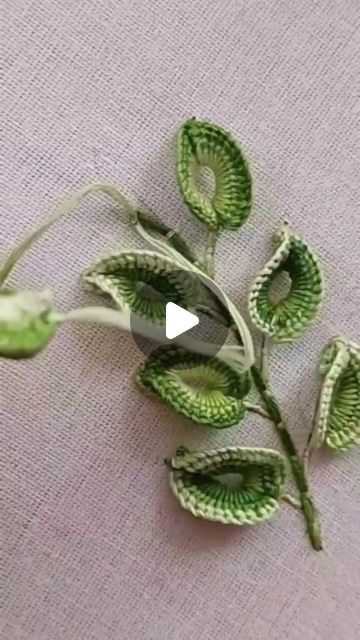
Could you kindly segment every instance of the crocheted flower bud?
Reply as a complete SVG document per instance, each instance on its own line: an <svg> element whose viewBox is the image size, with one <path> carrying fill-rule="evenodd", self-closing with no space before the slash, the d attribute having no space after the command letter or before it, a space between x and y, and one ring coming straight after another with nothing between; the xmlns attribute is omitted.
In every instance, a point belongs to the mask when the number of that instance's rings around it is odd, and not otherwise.
<svg viewBox="0 0 360 640"><path fill-rule="evenodd" d="M0 290L0 356L16 359L32 357L45 347L55 332L58 324L55 318L51 296L48 291L43 292Z"/></svg>

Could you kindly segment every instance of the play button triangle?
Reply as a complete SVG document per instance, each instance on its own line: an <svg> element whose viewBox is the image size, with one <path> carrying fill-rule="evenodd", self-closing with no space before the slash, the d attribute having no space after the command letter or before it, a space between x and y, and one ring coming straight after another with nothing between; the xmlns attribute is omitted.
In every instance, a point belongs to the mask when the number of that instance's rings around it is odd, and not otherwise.
<svg viewBox="0 0 360 640"><path fill-rule="evenodd" d="M194 314L186 310L174 303L170 302L166 304L166 338L171 340L191 329L199 323L199 318Z"/></svg>

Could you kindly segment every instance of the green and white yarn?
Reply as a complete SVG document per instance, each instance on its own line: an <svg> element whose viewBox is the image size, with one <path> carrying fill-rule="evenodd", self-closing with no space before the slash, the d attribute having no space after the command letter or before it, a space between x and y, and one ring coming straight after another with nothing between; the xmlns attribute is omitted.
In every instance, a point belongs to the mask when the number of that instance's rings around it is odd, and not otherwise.
<svg viewBox="0 0 360 640"><path fill-rule="evenodd" d="M341 337L335 337L326 347L321 360L319 369L324 377L319 396L315 428L317 447L324 443L329 447L337 451L345 451L360 443L360 346Z"/></svg>
<svg viewBox="0 0 360 640"><path fill-rule="evenodd" d="M310 324L318 312L323 296L324 283L320 266L317 258L311 249L300 237L293 233L284 224L275 238L280 243L274 255L257 277L251 287L249 297L249 312L252 320L257 328L276 342L289 342L298 338ZM282 272L287 273L291 281L290 289L287 295L278 302L272 302L270 298L270 290L275 278Z"/></svg>
<svg viewBox="0 0 360 640"><path fill-rule="evenodd" d="M215 231L223 229L236 229L243 225L249 216L251 209L252 184L248 166L240 147L230 134L220 127L211 123L199 121L193 118L186 121L179 130L177 144L177 162L176 166L178 182L182 196L193 214L203 223ZM215 189L213 195L209 196L201 192L196 183L200 169L206 167L212 170L215 180Z"/></svg>
<svg viewBox="0 0 360 640"><path fill-rule="evenodd" d="M245 525L253 525L267 520L272 517L279 507L279 502L284 492L286 477L286 466L284 457L276 451L269 449L229 447L208 451L189 452L181 448L175 457L166 463L170 468L170 486L181 506L197 517L226 524Z"/></svg>
<svg viewBox="0 0 360 640"><path fill-rule="evenodd" d="M178 413L197 423L219 429L230 427L237 424L244 418L245 408L243 400L249 391L251 385L249 373L241 374L223 361L215 357L211 358L190 352L180 347L170 346L157 348L139 369L135 378L142 388L154 393L173 408Z"/></svg>
<svg viewBox="0 0 360 640"><path fill-rule="evenodd" d="M166 318L166 303L171 301L187 309L192 308L197 297L199 285L194 277L164 255L150 251L134 251L110 254L91 267L84 273L83 278L88 287L109 295L119 308L132 311L156 325L164 325Z"/></svg>

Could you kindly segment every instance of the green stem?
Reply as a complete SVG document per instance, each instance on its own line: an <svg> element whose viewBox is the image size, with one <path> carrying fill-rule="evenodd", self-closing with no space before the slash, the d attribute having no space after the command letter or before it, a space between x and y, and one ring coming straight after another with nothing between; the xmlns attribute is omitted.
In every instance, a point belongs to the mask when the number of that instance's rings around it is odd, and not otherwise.
<svg viewBox="0 0 360 640"><path fill-rule="evenodd" d="M212 278L214 277L215 265L215 250L217 238L217 232L211 229L208 229L206 241L204 261L204 266L207 274Z"/></svg>
<svg viewBox="0 0 360 640"><path fill-rule="evenodd" d="M270 373L269 375L269 358L270 350L269 337L264 334L262 338L261 353L260 363L260 367L264 381L269 384Z"/></svg>
<svg viewBox="0 0 360 640"><path fill-rule="evenodd" d="M272 421L268 413L262 407L258 405L254 405L254 404L250 402L244 401L244 405L247 410L248 411L256 414L261 416L263 418L272 422Z"/></svg>
<svg viewBox="0 0 360 640"><path fill-rule="evenodd" d="M92 183L79 190L73 194L66 197L62 200L54 214L43 222L29 233L10 253L0 271L0 287L3 286L9 276L19 260L31 247L51 226L78 206L84 197L88 195L96 192L105 194L115 201L126 213L129 219L132 221L136 220L136 212L127 199L113 185L104 183Z"/></svg>
<svg viewBox="0 0 360 640"><path fill-rule="evenodd" d="M301 504L298 499L293 496L290 494L284 494L282 498L286 503L290 505L294 508L297 509L302 509Z"/></svg>
<svg viewBox="0 0 360 640"><path fill-rule="evenodd" d="M313 452L316 447L316 442L317 436L316 429L317 417L321 395L321 391L319 391L315 407L311 430L308 439L303 455L303 460L305 469L308 474L309 465L311 458Z"/></svg>
<svg viewBox="0 0 360 640"><path fill-rule="evenodd" d="M265 407L275 427L290 465L294 480L298 489L300 496L300 502L306 523L308 534L313 548L318 551L323 549L322 544L320 525L318 514L311 495L307 475L303 461L297 450L285 423L282 418L280 409L277 401L269 389L268 385L264 380L261 371L253 364L251 371L254 383L259 393Z"/></svg>

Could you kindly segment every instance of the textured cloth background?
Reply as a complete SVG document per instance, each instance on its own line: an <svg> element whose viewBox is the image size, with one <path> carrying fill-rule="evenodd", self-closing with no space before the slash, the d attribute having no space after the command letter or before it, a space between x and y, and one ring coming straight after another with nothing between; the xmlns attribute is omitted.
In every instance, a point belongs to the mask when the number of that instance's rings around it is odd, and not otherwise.
<svg viewBox="0 0 360 640"><path fill-rule="evenodd" d="M249 283L270 254L269 237L284 218L319 251L327 276L327 296L319 321L298 345L277 347L272 355L273 381L299 446L304 444L313 412L316 380L315 364L326 340L339 332L360 340L359 241L359 0L246 0L2 0L5 83L2 97L3 177L1 184L1 251L5 253L27 228L46 216L63 193L97 179L113 180L133 198L200 241L202 232L189 217L174 182L173 133L188 115L215 120L240 138L249 157L256 186L253 218L239 233L223 235L218 250L218 279L242 309ZM301 516L286 505L273 521L257 528L234 528L198 521L180 509L169 493L163 459L180 444L207 446L229 443L277 445L270 426L251 417L243 427L220 435L191 426L154 401L141 399L130 378L141 357L131 338L108 328L66 326L44 354L29 362L0 363L4 545L3 640L353 640L360 637L360 499L359 451L340 456L316 455L311 480L321 514L326 551L318 555L309 548ZM59 309L101 301L82 290L78 273L110 248L140 246L135 236L118 221L105 199L91 198L47 235L20 264L11 281L15 287L53 288Z"/></svg>

